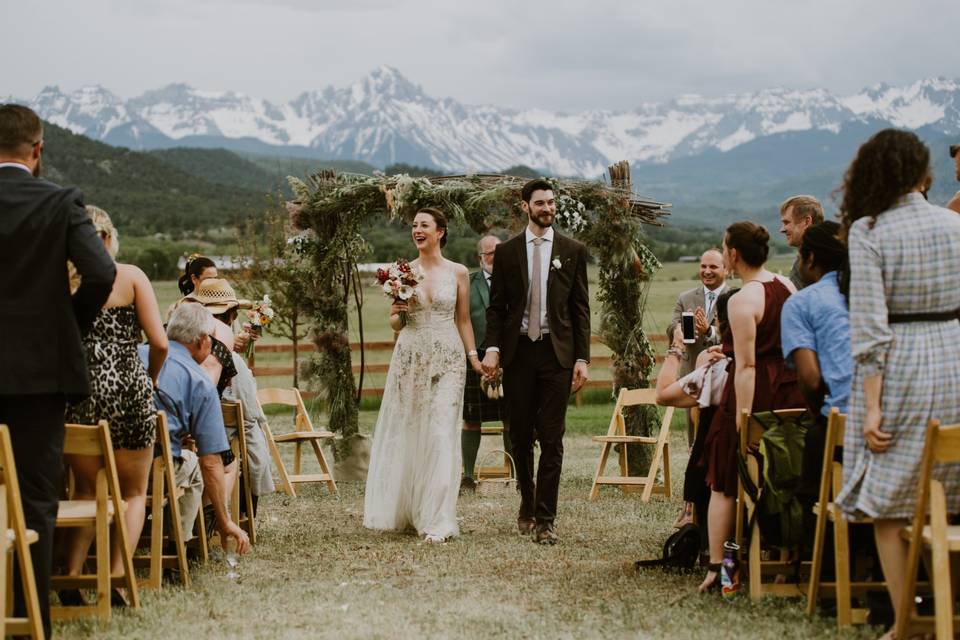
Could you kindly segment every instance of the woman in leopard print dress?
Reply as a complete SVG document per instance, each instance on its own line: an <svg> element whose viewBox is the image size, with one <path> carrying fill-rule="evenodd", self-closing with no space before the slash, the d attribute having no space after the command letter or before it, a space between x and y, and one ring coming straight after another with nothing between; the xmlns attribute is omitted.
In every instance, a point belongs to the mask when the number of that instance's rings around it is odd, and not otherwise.
<svg viewBox="0 0 960 640"><path fill-rule="evenodd" d="M129 546L134 547L139 539L144 521L146 492L156 432L156 414L152 392L166 356L168 345L154 291L146 275L135 265L117 264L117 275L111 294L84 342L91 383L91 395L86 400L68 407L66 420L71 423L94 424L100 420L108 420L122 497L127 506L124 518ZM68 456L67 462L75 474L76 499L94 499L97 465L84 456ZM79 574L94 534L93 527L73 530L65 551L69 576ZM88 205L87 211L111 255L115 256L118 248L117 233L105 211ZM149 343L148 366L146 370L138 355L137 346L141 341L141 330L146 333ZM122 572L121 556L114 547L111 559L113 576Z"/></svg>

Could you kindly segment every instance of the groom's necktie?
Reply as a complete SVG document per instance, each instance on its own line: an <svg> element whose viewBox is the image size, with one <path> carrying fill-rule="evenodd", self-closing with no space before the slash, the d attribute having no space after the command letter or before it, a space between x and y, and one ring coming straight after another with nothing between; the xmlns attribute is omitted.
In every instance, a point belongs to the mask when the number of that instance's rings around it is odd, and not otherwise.
<svg viewBox="0 0 960 640"><path fill-rule="evenodd" d="M541 245L544 241L543 238L534 238L532 241L534 246L532 256L532 270L530 286L531 293L528 320L528 325L527 336L534 341L539 340L541 336L541 321L540 296L541 288Z"/></svg>

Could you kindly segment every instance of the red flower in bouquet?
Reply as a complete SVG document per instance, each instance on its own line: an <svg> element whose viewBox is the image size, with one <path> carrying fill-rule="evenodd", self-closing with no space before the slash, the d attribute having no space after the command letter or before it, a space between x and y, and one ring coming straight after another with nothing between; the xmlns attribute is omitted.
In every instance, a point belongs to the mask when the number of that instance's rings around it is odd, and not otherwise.
<svg viewBox="0 0 960 640"><path fill-rule="evenodd" d="M416 297L416 287L425 277L422 271L414 268L405 259L399 259L386 269L377 269L377 283L382 289L385 295L391 298L396 302L404 302ZM406 325L406 313L401 313L401 327Z"/></svg>

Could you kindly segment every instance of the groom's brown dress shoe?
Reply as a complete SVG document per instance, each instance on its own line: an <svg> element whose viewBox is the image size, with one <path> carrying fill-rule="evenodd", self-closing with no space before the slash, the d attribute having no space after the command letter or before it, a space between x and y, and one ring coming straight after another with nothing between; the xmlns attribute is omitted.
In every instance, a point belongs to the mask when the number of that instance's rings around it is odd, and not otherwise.
<svg viewBox="0 0 960 640"><path fill-rule="evenodd" d="M538 525L534 539L536 543L543 545L555 545L559 540L559 538L555 531L553 523L548 523L550 524Z"/></svg>
<svg viewBox="0 0 960 640"><path fill-rule="evenodd" d="M518 530L519 535L530 535L534 533L536 526L535 520L528 518L522 518L518 518L517 524Z"/></svg>

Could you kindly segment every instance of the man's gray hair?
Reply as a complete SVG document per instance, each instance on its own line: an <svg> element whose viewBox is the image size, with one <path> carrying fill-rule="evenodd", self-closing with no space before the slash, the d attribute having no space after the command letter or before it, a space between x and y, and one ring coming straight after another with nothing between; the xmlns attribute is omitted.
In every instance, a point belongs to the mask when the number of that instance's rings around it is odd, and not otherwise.
<svg viewBox="0 0 960 640"><path fill-rule="evenodd" d="M481 245L485 239L492 238L496 240L499 244L501 241L499 237L493 234L486 234L478 239L477 246L477 250L479 254L482 250Z"/></svg>
<svg viewBox="0 0 960 640"><path fill-rule="evenodd" d="M210 311L200 304L188 302L184 302L177 307L172 314L167 325L167 335L169 339L184 344L193 344L199 341L206 335L212 335L215 330L215 321Z"/></svg>

